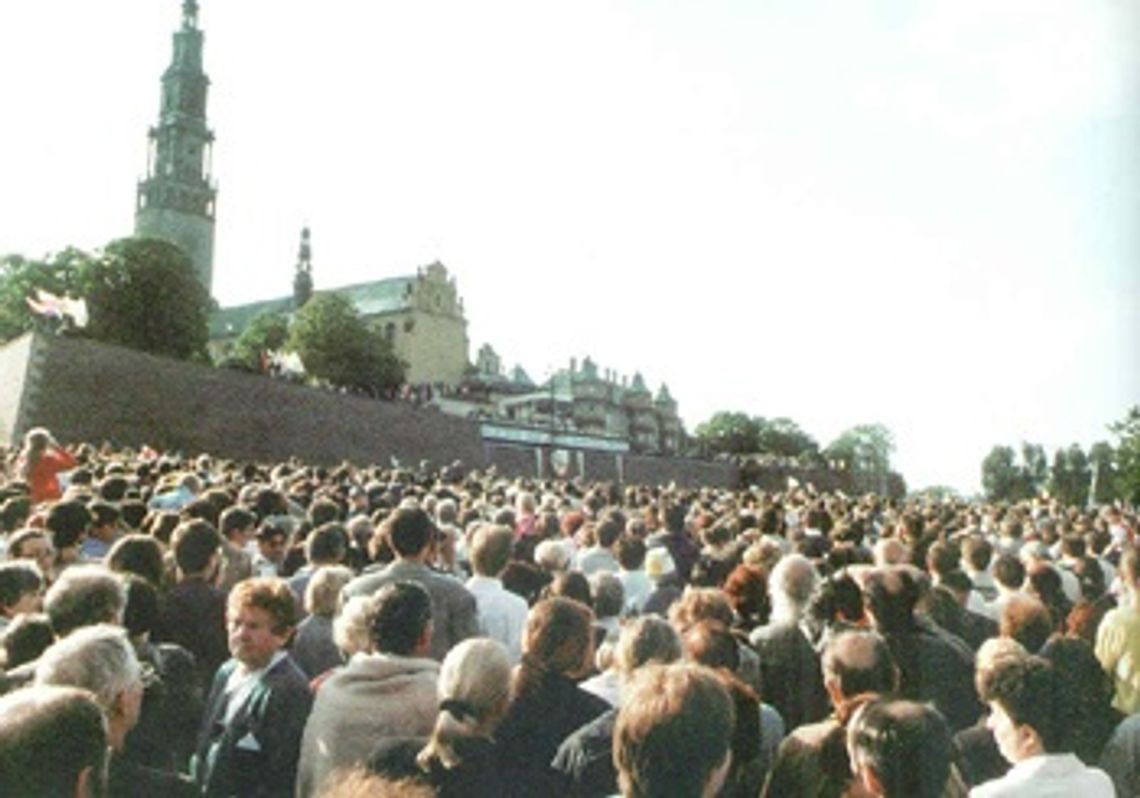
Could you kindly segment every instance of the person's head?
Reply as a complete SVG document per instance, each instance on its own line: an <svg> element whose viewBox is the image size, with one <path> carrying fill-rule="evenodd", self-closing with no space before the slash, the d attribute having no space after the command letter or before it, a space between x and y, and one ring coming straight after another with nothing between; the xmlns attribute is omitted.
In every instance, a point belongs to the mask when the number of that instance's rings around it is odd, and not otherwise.
<svg viewBox="0 0 1140 798"><path fill-rule="evenodd" d="M558 574L566 571L570 564L570 553L567 547L560 540L548 539L538 543L534 550L533 558L536 564L545 572L549 574Z"/></svg>
<svg viewBox="0 0 1140 798"><path fill-rule="evenodd" d="M734 672L740 667L740 651L738 643L730 631L718 621L702 620L688 627L682 634L682 646L687 660L716 669L722 669L728 672Z"/></svg>
<svg viewBox="0 0 1140 798"><path fill-rule="evenodd" d="M306 611L313 616L331 617L336 613L339 597L342 590L353 577L353 572L347 566L323 566L316 569L306 587L303 603Z"/></svg>
<svg viewBox="0 0 1140 798"><path fill-rule="evenodd" d="M72 687L35 686L21 689L0 697L0 796L63 796L81 798L100 798L105 794L108 733L103 712L90 692Z"/></svg>
<svg viewBox="0 0 1140 798"><path fill-rule="evenodd" d="M621 614L624 603L624 589L620 580L612 573L603 571L593 574L589 579L592 604L597 619L614 618Z"/></svg>
<svg viewBox="0 0 1140 798"><path fill-rule="evenodd" d="M622 535L623 527L620 521L615 516L607 516L600 521L596 528L596 535L597 545L601 548L608 549L612 549Z"/></svg>
<svg viewBox="0 0 1140 798"><path fill-rule="evenodd" d="M122 574L126 595L126 603L123 615L123 624L132 640L145 640L158 624L160 613L160 600L158 590L150 581L133 574Z"/></svg>
<svg viewBox="0 0 1140 798"><path fill-rule="evenodd" d="M30 499L25 495L8 497L0 505L0 531L11 533L15 532L25 524L30 514L31 506Z"/></svg>
<svg viewBox="0 0 1140 798"><path fill-rule="evenodd" d="M30 560L38 566L42 574L46 576L50 575L55 558L55 553L49 536L43 529L29 528L24 528L13 534L9 539L8 556L10 560Z"/></svg>
<svg viewBox="0 0 1140 798"><path fill-rule="evenodd" d="M992 574L997 584L1009 591L1015 591L1020 589L1025 579L1026 571L1025 567L1019 558L1011 554L1007 554L999 557L993 565Z"/></svg>
<svg viewBox="0 0 1140 798"><path fill-rule="evenodd" d="M435 528L428 513L418 506L401 506L388 520L388 536L393 549L399 557L406 559L415 559L425 555L428 551L435 534Z"/></svg>
<svg viewBox="0 0 1140 798"><path fill-rule="evenodd" d="M1005 661L998 664L987 681L982 697L989 705L991 711L986 725L992 730L999 749L1005 759L1014 764L1028 758L1045 753L1060 753L1066 733L1059 692L1066 687L1061 684L1053 667L1041 657L1029 656L1022 659Z"/></svg>
<svg viewBox="0 0 1140 798"><path fill-rule="evenodd" d="M771 572L768 584L772 607L772 620L785 621L797 621L804 613L817 586L818 578L814 565L808 558L798 554L789 554L780 559Z"/></svg>
<svg viewBox="0 0 1140 798"><path fill-rule="evenodd" d="M86 689L93 694L107 718L109 743L114 750L121 750L127 734L138 721L144 686L141 666L124 629L105 624L82 628L54 644L44 652L36 667L36 684L41 685L68 686Z"/></svg>
<svg viewBox="0 0 1140 798"><path fill-rule="evenodd" d="M432 634L432 608L430 595L419 583L408 581L398 581L384 585L374 594L371 621L371 639L373 648L379 652L400 656L425 656L430 649Z"/></svg>
<svg viewBox="0 0 1140 798"><path fill-rule="evenodd" d="M556 674L576 679L590 670L594 651L592 625L594 617L592 611L581 602L563 597L552 597L540 601L529 611L522 639L522 664L515 685L516 692L524 691L532 685L532 678L550 674Z"/></svg>
<svg viewBox="0 0 1140 798"><path fill-rule="evenodd" d="M130 573L141 577L157 587L162 584L165 568L162 547L152 536L141 534L129 534L116 541L109 550L106 560L108 566L117 573Z"/></svg>
<svg viewBox="0 0 1140 798"><path fill-rule="evenodd" d="M84 539L91 524L92 516L86 506L79 500L59 501L50 507L45 518L44 525L51 535L52 545L60 559L66 562L73 559Z"/></svg>
<svg viewBox="0 0 1140 798"><path fill-rule="evenodd" d="M940 713L930 705L908 701L878 699L865 704L854 715L848 727L847 735L849 755L853 774L870 794L887 798L940 798L950 776L953 746L950 727Z"/></svg>
<svg viewBox="0 0 1140 798"><path fill-rule="evenodd" d="M825 686L833 704L837 707L844 701L865 693L889 694L895 691L898 685L899 673L889 647L881 636L871 631L848 631L829 638L821 660Z"/></svg>
<svg viewBox="0 0 1140 798"><path fill-rule="evenodd" d="M431 739L419 758L426 765L429 760L437 759L448 769L461 763L462 758L455 743L463 738L490 737L506 712L510 699L511 665L509 655L501 643L487 638L472 638L459 643L448 652L441 665L438 683L439 711Z"/></svg>
<svg viewBox="0 0 1140 798"><path fill-rule="evenodd" d="M127 597L121 578L102 565L84 565L68 567L47 592L44 599L44 608L51 620L53 629L58 637L64 637L80 627L103 623L120 624Z"/></svg>
<svg viewBox="0 0 1140 798"><path fill-rule="evenodd" d="M266 521L261 524L256 535L258 550L262 557L275 564L283 563L287 550L288 534L283 526L276 523Z"/></svg>
<svg viewBox="0 0 1140 798"><path fill-rule="evenodd" d="M43 589L43 577L38 567L30 561L18 560L0 563L0 617L13 618L18 615L39 611Z"/></svg>
<svg viewBox="0 0 1140 798"><path fill-rule="evenodd" d="M257 670L267 666L275 654L287 645L293 633L296 607L293 594L285 581L275 578L255 578L241 581L232 590L227 601L227 619L230 653L248 670Z"/></svg>
<svg viewBox="0 0 1140 798"><path fill-rule="evenodd" d="M569 571L557 574L544 590L544 597L563 597L572 599L592 609L592 595L588 578L579 571Z"/></svg>
<svg viewBox="0 0 1140 798"><path fill-rule="evenodd" d="M345 602L333 621L333 641L339 651L347 658L359 653L370 651L373 647L371 635L372 614L375 606L372 596L354 596Z"/></svg>
<svg viewBox="0 0 1140 798"><path fill-rule="evenodd" d="M671 623L683 635L688 628L702 621L714 621L727 628L732 626L734 619L733 609L723 591L715 588L699 588L687 587L680 598L669 608L668 616Z"/></svg>
<svg viewBox="0 0 1140 798"><path fill-rule="evenodd" d="M654 665L640 669L628 686L626 697L618 714L613 739L613 760L618 770L621 793L628 798L699 798L715 795L722 785L730 763L730 749L736 720L733 700L724 684L712 670L693 664Z"/></svg>
<svg viewBox="0 0 1140 798"><path fill-rule="evenodd" d="M987 640L979 647L975 659L975 688L979 697L984 696L986 692L986 685L997 668L1008 661L1025 659L1029 654L1020 643L1010 637L995 637Z"/></svg>
<svg viewBox="0 0 1140 798"><path fill-rule="evenodd" d="M969 570L980 572L986 571L990 564L993 552L993 548L989 541L979 535L970 535L963 540L962 547L962 557L963 565Z"/></svg>
<svg viewBox="0 0 1140 798"><path fill-rule="evenodd" d="M339 522L328 522L313 530L306 539L304 544L306 560L313 565L333 565L343 563L348 551L348 535L344 525Z"/></svg>
<svg viewBox="0 0 1140 798"><path fill-rule="evenodd" d="M506 526L485 524L478 527L473 536L469 553L471 564L475 574L487 577L498 577L506 567L510 559L513 542L513 531Z"/></svg>
<svg viewBox="0 0 1140 798"><path fill-rule="evenodd" d="M219 532L229 542L239 547L244 547L252 537L255 529L256 517L250 510L238 505L234 505L223 510L219 519Z"/></svg>
<svg viewBox="0 0 1140 798"><path fill-rule="evenodd" d="M878 630L888 633L909 628L914 623L914 611L921 595L921 587L914 568L907 566L892 566L874 570L867 578L864 588L865 603L875 625Z"/></svg>
<svg viewBox="0 0 1140 798"><path fill-rule="evenodd" d="M1004 605L999 622L999 631L1002 636L1017 640L1030 654L1039 651L1053 632L1054 626L1052 617L1048 609L1039 599L1026 595L1012 595Z"/></svg>
<svg viewBox="0 0 1140 798"><path fill-rule="evenodd" d="M752 626L766 623L770 615L771 607L768 593L766 572L761 567L743 564L735 567L724 583L723 590L736 615Z"/></svg>
<svg viewBox="0 0 1140 798"><path fill-rule="evenodd" d="M48 616L44 613L29 613L15 618L0 636L0 649L4 649L3 668L12 669L29 662L35 661L56 640Z"/></svg>
<svg viewBox="0 0 1140 798"><path fill-rule="evenodd" d="M105 542L110 542L116 536L120 517L118 508L106 501L94 501L89 505L88 509L92 517L89 534Z"/></svg>
<svg viewBox="0 0 1140 798"><path fill-rule="evenodd" d="M636 618L623 626L616 648L614 659L614 667L623 679L629 679L641 666L651 663L667 664L680 660L682 656L682 644L678 632L665 620L653 615L647 615Z"/></svg>
<svg viewBox="0 0 1140 798"><path fill-rule="evenodd" d="M220 562L221 539L213 525L201 519L196 519L181 523L172 535L174 558L182 577L211 578Z"/></svg>

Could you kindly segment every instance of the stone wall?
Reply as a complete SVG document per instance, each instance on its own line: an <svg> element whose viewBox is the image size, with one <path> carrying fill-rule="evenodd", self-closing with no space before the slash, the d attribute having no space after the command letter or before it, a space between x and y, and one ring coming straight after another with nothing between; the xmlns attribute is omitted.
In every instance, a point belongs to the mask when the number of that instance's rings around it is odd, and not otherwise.
<svg viewBox="0 0 1140 798"><path fill-rule="evenodd" d="M46 425L63 441L111 442L121 445L149 444L190 453L205 452L236 458L277 460L296 455L311 462L332 463L345 459L360 463L416 463L425 458L440 466L459 458L468 463L482 461L482 446L477 425L429 409L342 395L252 375L161 358L126 349L75 339L48 337L36 339L37 357L27 379L34 399L26 403L25 416L15 434L31 425Z"/></svg>
<svg viewBox="0 0 1140 798"><path fill-rule="evenodd" d="M479 423L445 414L434 408L341 395L250 374L176 361L81 339L26 335L0 348L0 434L6 442L17 439L31 426L47 426L62 441L138 446L144 444L191 454L202 452L241 459L280 460L296 456L306 461L329 464L339 462L416 464L425 459L437 467L457 460L478 467L494 464L502 475L550 478L553 474L547 450L533 446L482 441ZM627 483L735 486L738 472L734 464L569 449L568 475L594 481L615 481L623 477Z"/></svg>

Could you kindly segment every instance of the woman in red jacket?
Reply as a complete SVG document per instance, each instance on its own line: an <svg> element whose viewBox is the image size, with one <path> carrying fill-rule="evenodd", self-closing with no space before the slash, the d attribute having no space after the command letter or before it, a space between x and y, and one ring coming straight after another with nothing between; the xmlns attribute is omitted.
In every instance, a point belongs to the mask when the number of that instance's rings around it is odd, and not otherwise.
<svg viewBox="0 0 1140 798"><path fill-rule="evenodd" d="M30 498L33 504L59 499L62 493L58 477L58 473L73 469L77 464L74 456L59 445L48 430L41 428L33 428L25 435L24 444L18 460L17 472L29 485Z"/></svg>

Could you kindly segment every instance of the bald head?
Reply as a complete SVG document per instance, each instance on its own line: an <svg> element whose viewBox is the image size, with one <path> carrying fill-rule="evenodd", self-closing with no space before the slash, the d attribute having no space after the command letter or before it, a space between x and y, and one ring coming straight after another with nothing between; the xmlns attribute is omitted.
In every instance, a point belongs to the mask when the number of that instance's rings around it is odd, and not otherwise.
<svg viewBox="0 0 1140 798"><path fill-rule="evenodd" d="M873 631L850 631L841 633L829 641L824 652L822 662L825 681L844 698L850 698L865 693L891 693L897 688L898 673L893 657L884 639Z"/></svg>

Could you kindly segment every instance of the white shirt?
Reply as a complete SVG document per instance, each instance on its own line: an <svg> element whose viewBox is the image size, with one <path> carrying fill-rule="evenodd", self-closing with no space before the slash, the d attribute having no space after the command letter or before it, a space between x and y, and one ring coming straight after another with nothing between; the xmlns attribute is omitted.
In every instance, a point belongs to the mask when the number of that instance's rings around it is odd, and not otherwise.
<svg viewBox="0 0 1140 798"><path fill-rule="evenodd" d="M643 569L634 571L618 570L617 577L623 586L624 604L624 611L628 614L640 614L646 601L653 591L655 586Z"/></svg>
<svg viewBox="0 0 1140 798"><path fill-rule="evenodd" d="M524 599L505 589L499 579L485 576L475 575L466 581L467 588L475 598L477 607L477 619L480 633L502 643L506 648L513 662L518 662L521 656L521 638L528 611L527 603Z"/></svg>
<svg viewBox="0 0 1140 798"><path fill-rule="evenodd" d="M970 798L1016 798L1022 796L1028 798L1114 798L1115 790L1112 782L1102 770L1085 766L1073 753L1038 755L1015 764L1005 776L984 783L972 789L969 794Z"/></svg>

